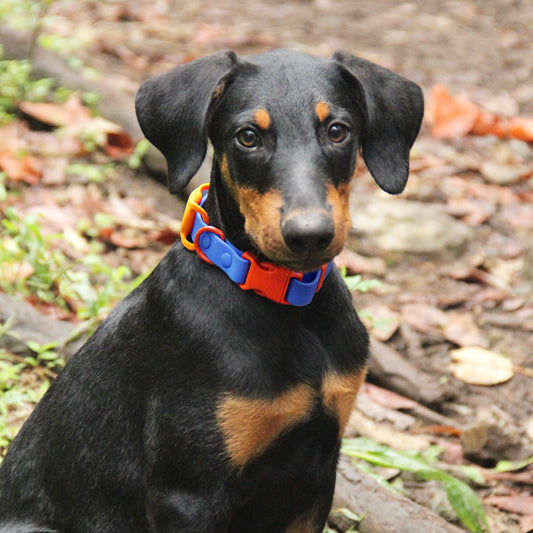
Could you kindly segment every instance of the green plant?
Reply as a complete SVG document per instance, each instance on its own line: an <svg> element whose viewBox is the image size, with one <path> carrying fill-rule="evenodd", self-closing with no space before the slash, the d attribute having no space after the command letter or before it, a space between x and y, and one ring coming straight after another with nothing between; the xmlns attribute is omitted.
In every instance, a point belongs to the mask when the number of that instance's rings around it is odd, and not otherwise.
<svg viewBox="0 0 533 533"><path fill-rule="evenodd" d="M358 274L359 275L348 276L346 267L341 267L340 270L341 275L350 291L366 292L381 285L381 283L378 279L363 280L362 276Z"/></svg>
<svg viewBox="0 0 533 533"><path fill-rule="evenodd" d="M20 357L0 347L0 458L5 454L7 448L17 432L21 421L45 393L55 375L55 370L63 365L63 361L53 349L54 344L40 345L36 343L28 343L29 348L34 351L35 356ZM9 322L0 326L0 335L15 335L9 332Z"/></svg>
<svg viewBox="0 0 533 533"><path fill-rule="evenodd" d="M28 60L2 60L2 49L0 44L0 125L13 121L17 116L17 106L21 101L34 102L42 102L46 101L59 102L65 102L73 91L64 87L56 87L52 79L48 78L33 79L32 74L32 63ZM99 99L99 94L92 92L84 92L81 96L83 102L90 107L94 107ZM88 139L86 148L91 148L91 144Z"/></svg>
<svg viewBox="0 0 533 533"><path fill-rule="evenodd" d="M37 80L31 80L32 64L28 61L0 60L0 124L9 122L15 118L17 103L24 100L37 102L45 100L52 92L53 84L52 80L45 78Z"/></svg>
<svg viewBox="0 0 533 533"><path fill-rule="evenodd" d="M114 163L107 163L102 165L94 164L87 164L76 163L67 165L66 170L67 174L78 176L85 181L99 183L104 182L115 172L116 164ZM96 143L88 145L85 142L84 146L87 148L91 148L87 151L94 151L97 147Z"/></svg>
<svg viewBox="0 0 533 533"><path fill-rule="evenodd" d="M56 242L61 236L56 234L44 235L38 217L32 214L21 218L13 207L8 207L0 225L0 288L8 294L16 294L58 306L66 311L76 310L79 320L90 321L86 328L92 331L107 314L113 305L139 284L148 274L141 275L133 279L131 270L124 266L113 268L103 261L101 255L89 254L77 261L72 262L60 251L56 247Z"/></svg>
<svg viewBox="0 0 533 533"><path fill-rule="evenodd" d="M5 211L0 227L0 264L3 268L0 274L0 288L8 294L19 293L26 297L33 293L41 301L48 303L57 303L62 306L62 302L56 299L57 294L56 290L58 279L64 272L67 267L67 260L63 253L52 247L50 243L54 236L44 236L37 215L31 215L21 218L13 207L8 207Z"/></svg>
<svg viewBox="0 0 533 533"><path fill-rule="evenodd" d="M357 438L344 440L342 450L345 454L377 466L388 468L393 468L408 472L412 472L422 479L440 481L443 485L449 501L461 522L471 531L475 533L489 533L489 528L483 507L472 489L466 483L437 467L434 462L438 451L438 447L433 447L424 455L419 452L400 452L364 437ZM473 475L471 470L464 470L463 473ZM478 473L474 481L480 481Z"/></svg>

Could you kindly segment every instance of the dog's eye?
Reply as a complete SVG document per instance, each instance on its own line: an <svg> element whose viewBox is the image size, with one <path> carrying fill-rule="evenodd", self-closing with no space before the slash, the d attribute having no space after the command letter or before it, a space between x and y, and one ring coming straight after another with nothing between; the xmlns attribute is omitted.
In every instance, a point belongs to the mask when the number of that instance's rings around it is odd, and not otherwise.
<svg viewBox="0 0 533 533"><path fill-rule="evenodd" d="M335 143L339 143L343 141L347 138L349 131L348 127L340 123L332 123L328 129L328 136L331 141Z"/></svg>
<svg viewBox="0 0 533 533"><path fill-rule="evenodd" d="M238 132L236 137L239 144L246 148L254 148L260 145L260 140L259 136L256 131L250 128L245 128Z"/></svg>

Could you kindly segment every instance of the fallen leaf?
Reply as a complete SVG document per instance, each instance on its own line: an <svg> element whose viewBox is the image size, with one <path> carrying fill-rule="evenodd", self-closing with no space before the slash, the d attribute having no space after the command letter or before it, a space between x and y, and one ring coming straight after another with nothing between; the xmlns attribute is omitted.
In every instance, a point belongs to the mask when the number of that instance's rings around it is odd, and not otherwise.
<svg viewBox="0 0 533 533"><path fill-rule="evenodd" d="M361 274L365 273L380 276L384 276L387 271L385 260L378 257L367 257L359 254L348 249L344 249L339 255L335 257L335 264L340 268L346 268L349 275Z"/></svg>
<svg viewBox="0 0 533 533"><path fill-rule="evenodd" d="M406 304L401 311L401 319L417 331L428 334L437 335L442 335L442 330L447 322L447 317L445 312L433 306L422 304Z"/></svg>
<svg viewBox="0 0 533 533"><path fill-rule="evenodd" d="M495 472L493 469L489 469L482 472L484 476L487 480L497 480L510 481L514 483L520 483L529 485L533 485L533 468L529 468L518 472L508 471L510 472Z"/></svg>
<svg viewBox="0 0 533 533"><path fill-rule="evenodd" d="M25 102L20 102L19 107L24 113L42 122L56 127L63 126L71 126L90 121L92 118L90 111L83 105L79 93L74 92L64 103L47 103Z"/></svg>
<svg viewBox="0 0 533 533"><path fill-rule="evenodd" d="M42 174L42 161L31 155L25 155L18 157L10 151L2 150L0 153L0 169L4 171L8 178L15 181L21 181L31 185L39 184Z"/></svg>
<svg viewBox="0 0 533 533"><path fill-rule="evenodd" d="M510 119L508 127L509 131L509 136L517 139L522 140L529 142L533 141L533 118L514 117Z"/></svg>
<svg viewBox="0 0 533 533"><path fill-rule="evenodd" d="M487 505L491 505L510 512L527 515L533 514L533 496L524 494L514 494L507 496L489 496L483 499L483 503Z"/></svg>
<svg viewBox="0 0 533 533"><path fill-rule="evenodd" d="M362 385L361 392L371 398L377 404L390 409L415 409L419 404L413 400L391 391L366 382Z"/></svg>
<svg viewBox="0 0 533 533"><path fill-rule="evenodd" d="M513 363L507 358L501 354L476 346L469 346L450 351L452 361L449 365L451 371L456 378L466 383L477 385L494 385L506 382L512 378L514 374Z"/></svg>
<svg viewBox="0 0 533 533"><path fill-rule="evenodd" d="M520 521L520 527L521 533L531 533L532 530L533 532L533 514L529 514L527 515L522 517Z"/></svg>
<svg viewBox="0 0 533 533"><path fill-rule="evenodd" d="M107 133L107 139L105 144L103 147L108 155L115 158L131 155L134 151L135 145L131 137L127 134L123 132L117 132L111 131Z"/></svg>
<svg viewBox="0 0 533 533"><path fill-rule="evenodd" d="M429 100L427 104L426 112L432 123L432 128L431 132L434 137L441 138L449 138L466 136L471 131L479 116L479 110L477 106L466 99L452 96L447 87L443 84L438 84L432 88Z"/></svg>
<svg viewBox="0 0 533 533"><path fill-rule="evenodd" d="M466 136L471 133L478 135L494 135L501 138L513 138L529 142L533 141L533 118L515 117L510 118L489 112L466 98L458 96L453 96L445 85L439 84L432 89L427 106L427 116L432 125L431 134L438 138L449 138Z"/></svg>
<svg viewBox="0 0 533 533"><path fill-rule="evenodd" d="M152 241L147 236L134 231L129 231L128 229L122 232L116 231L112 231L109 236L109 241L116 246L122 248L128 249L143 248L147 246Z"/></svg>
<svg viewBox="0 0 533 533"><path fill-rule="evenodd" d="M462 430L458 428L449 426L437 425L430 425L426 426L422 426L417 428L417 432L424 433L430 433L435 435L452 436L459 436L462 434Z"/></svg>
<svg viewBox="0 0 533 533"><path fill-rule="evenodd" d="M532 171L528 166L517 164L506 164L491 162L490 161L482 164L480 168L480 173L485 180L496 185L506 185L517 182L531 175Z"/></svg>
<svg viewBox="0 0 533 533"><path fill-rule="evenodd" d="M1 276L5 281L12 282L19 280L27 279L35 273L34 267L26 260L21 260L23 261L12 263L6 261L0 264L0 270Z"/></svg>
<svg viewBox="0 0 533 533"><path fill-rule="evenodd" d="M446 339L460 346L483 346L488 342L481 334L478 327L470 313L452 312L447 314L447 320L443 330L443 334Z"/></svg>
<svg viewBox="0 0 533 533"><path fill-rule="evenodd" d="M156 241L166 246L172 245L176 240L180 238L180 232L170 227L167 227L155 233L153 237L154 241Z"/></svg>

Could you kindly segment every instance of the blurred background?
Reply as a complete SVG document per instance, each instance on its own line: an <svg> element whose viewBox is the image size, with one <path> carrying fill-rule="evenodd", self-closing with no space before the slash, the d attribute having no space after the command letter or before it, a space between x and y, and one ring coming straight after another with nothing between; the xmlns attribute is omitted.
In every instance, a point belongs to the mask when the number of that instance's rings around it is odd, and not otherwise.
<svg viewBox="0 0 533 533"><path fill-rule="evenodd" d="M132 105L141 80L227 47L244 56L282 47L327 57L340 48L415 80L424 90L427 116L411 154L411 176L404 194L393 198L378 190L361 160L353 183L351 207L353 226L348 245L337 259L374 341L369 377L349 427L345 450L352 458L338 475L353 481L338 486L338 505L367 516L361 521L348 512L332 515L331 531L386 531L373 509L358 507L353 480L363 470L428 509L437 531L471 530L513 533L533 531L533 386L533 70L533 2L529 0L457 1L327 0L287 1L69 0L0 0L0 385L0 456L64 363L124 295L142 281L177 237L185 197L171 197L165 188L165 161L141 136ZM206 161L194 183L208 180L210 161ZM392 495L384 501L402 510L401 500ZM418 531L406 521L397 531ZM414 470L408 458L420 461Z"/></svg>

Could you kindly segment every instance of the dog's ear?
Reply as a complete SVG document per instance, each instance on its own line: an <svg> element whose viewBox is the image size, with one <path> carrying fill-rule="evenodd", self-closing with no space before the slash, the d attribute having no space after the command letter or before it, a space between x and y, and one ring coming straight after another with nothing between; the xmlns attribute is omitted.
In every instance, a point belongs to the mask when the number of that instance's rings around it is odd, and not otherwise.
<svg viewBox="0 0 533 533"><path fill-rule="evenodd" d="M206 155L208 138L207 133L213 102L222 95L225 85L238 62L236 54L231 51L224 51L184 64L166 73L144 81L137 94L135 105L139 123L146 138L160 150L167 160L168 168L168 183L170 192L175 193L184 188L200 167Z"/></svg>
<svg viewBox="0 0 533 533"><path fill-rule="evenodd" d="M364 161L378 185L388 193L395 194L402 192L406 184L409 172L409 151L414 142L419 130L423 116L423 95L418 85L378 65L344 52L336 52L332 58L339 65L344 76L354 88L365 119L365 129L361 141Z"/></svg>

